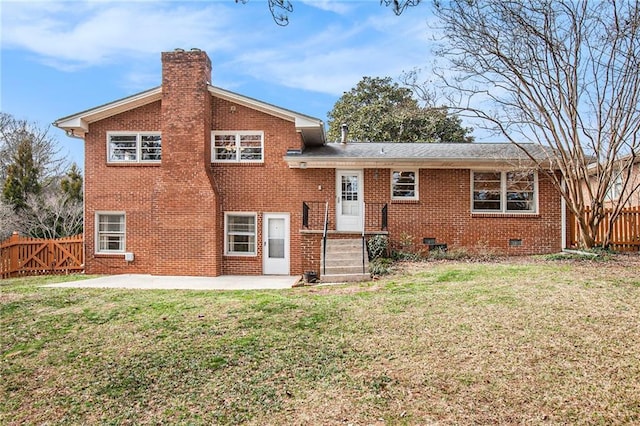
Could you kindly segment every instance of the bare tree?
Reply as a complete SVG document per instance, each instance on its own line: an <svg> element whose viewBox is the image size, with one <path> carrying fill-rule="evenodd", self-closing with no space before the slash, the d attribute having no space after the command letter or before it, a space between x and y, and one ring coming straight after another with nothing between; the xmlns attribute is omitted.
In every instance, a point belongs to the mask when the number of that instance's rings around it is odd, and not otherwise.
<svg viewBox="0 0 640 426"><path fill-rule="evenodd" d="M7 238L11 236L14 231L19 231L19 225L17 221L18 219L17 215L15 214L13 206L0 198L0 241L3 241Z"/></svg>
<svg viewBox="0 0 640 426"><path fill-rule="evenodd" d="M288 0L268 0L267 4L275 23L280 26L287 26L289 23L289 19L288 15L294 11L293 4ZM408 7L416 6L423 0L380 0L380 5L390 6L396 15L400 15ZM235 0L236 3L246 4L250 0Z"/></svg>
<svg viewBox="0 0 640 426"><path fill-rule="evenodd" d="M423 0L380 0L380 4L386 6L391 6L395 14L398 15L402 14L405 9L409 7L417 6Z"/></svg>
<svg viewBox="0 0 640 426"><path fill-rule="evenodd" d="M7 174L7 169L14 159L21 143L28 141L31 147L33 157L34 165L39 171L41 179L45 181L49 178L59 175L62 170L67 168L65 160L60 154L60 150L56 140L48 134L48 128L44 129L33 123L23 120L18 120L9 114L0 112L0 183L5 181Z"/></svg>
<svg viewBox="0 0 640 426"><path fill-rule="evenodd" d="M36 125L25 120L18 120L9 114L0 113L0 208L0 237L7 237L14 231L34 237L54 238L82 233L82 177L79 169L74 165L69 169L66 160L61 156L55 139L49 136L48 129L42 129Z"/></svg>
<svg viewBox="0 0 640 426"><path fill-rule="evenodd" d="M435 13L440 19L444 36L439 55L448 60L447 69L435 71L449 91L448 105L460 105L460 115L482 119L486 126L514 143L531 140L550 148L549 168L539 161L539 166L550 178L579 222L581 243L585 247L594 247L597 227L603 221L606 196L615 179L620 176L627 195L640 188L632 179L632 169L640 150L640 9L638 0L445 0L435 0ZM616 220L628 197L624 196L612 202L611 223ZM611 235L605 235L603 245L608 246ZM582 214L587 207L593 212L588 216Z"/></svg>
<svg viewBox="0 0 640 426"><path fill-rule="evenodd" d="M30 196L27 201L27 207L21 214L19 218L20 222L20 233L36 238L53 239L68 236L76 235L82 232L83 226L83 205L81 200L75 199L60 191L49 190L42 194Z"/></svg>

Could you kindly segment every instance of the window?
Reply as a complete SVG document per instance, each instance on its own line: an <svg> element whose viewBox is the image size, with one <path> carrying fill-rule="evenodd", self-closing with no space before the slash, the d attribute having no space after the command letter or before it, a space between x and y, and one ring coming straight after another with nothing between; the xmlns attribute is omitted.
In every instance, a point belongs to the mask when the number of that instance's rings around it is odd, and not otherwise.
<svg viewBox="0 0 640 426"><path fill-rule="evenodd" d="M472 175L472 212L511 212L532 213L536 211L536 194L537 190L536 173L532 171L513 171L509 172L473 172Z"/></svg>
<svg viewBox="0 0 640 426"><path fill-rule="evenodd" d="M227 213L225 216L225 253L228 255L256 255L256 215L253 213Z"/></svg>
<svg viewBox="0 0 640 426"><path fill-rule="evenodd" d="M263 162L263 132L257 131L242 131L238 132L214 131L212 134L212 162Z"/></svg>
<svg viewBox="0 0 640 426"><path fill-rule="evenodd" d="M160 162L162 152L161 135L158 133L118 133L113 132L108 134L108 162L115 162L138 163L145 162Z"/></svg>
<svg viewBox="0 0 640 426"><path fill-rule="evenodd" d="M96 228L97 232L96 239L96 253L124 253L125 249L125 213L113 213L96 213Z"/></svg>
<svg viewBox="0 0 640 426"><path fill-rule="evenodd" d="M621 197L623 185L622 171L616 175L609 187L606 195L606 199L610 201L614 201Z"/></svg>
<svg viewBox="0 0 640 426"><path fill-rule="evenodd" d="M391 177L392 180L391 185L392 199L397 200L418 200L418 175L417 171L404 171L392 170Z"/></svg>

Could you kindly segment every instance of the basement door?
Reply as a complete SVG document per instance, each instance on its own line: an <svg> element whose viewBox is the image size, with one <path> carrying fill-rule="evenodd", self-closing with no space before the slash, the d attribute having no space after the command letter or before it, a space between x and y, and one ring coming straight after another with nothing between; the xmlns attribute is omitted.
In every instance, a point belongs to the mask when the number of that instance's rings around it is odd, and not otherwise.
<svg viewBox="0 0 640 426"><path fill-rule="evenodd" d="M263 275L290 275L289 232L289 214L264 213L263 218Z"/></svg>
<svg viewBox="0 0 640 426"><path fill-rule="evenodd" d="M354 231L359 232L362 230L363 222L363 170L336 170L336 192L337 196L336 205L336 229L339 231Z"/></svg>

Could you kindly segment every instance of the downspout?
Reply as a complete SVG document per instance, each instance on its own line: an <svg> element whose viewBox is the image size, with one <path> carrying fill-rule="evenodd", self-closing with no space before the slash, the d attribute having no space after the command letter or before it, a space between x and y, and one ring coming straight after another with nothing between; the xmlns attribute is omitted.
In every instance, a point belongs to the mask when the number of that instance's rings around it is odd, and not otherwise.
<svg viewBox="0 0 640 426"><path fill-rule="evenodd" d="M561 194L561 249L563 250L567 248L567 224L566 203L565 198ZM562 192L565 193L566 189L566 184L564 176L562 176L561 179Z"/></svg>

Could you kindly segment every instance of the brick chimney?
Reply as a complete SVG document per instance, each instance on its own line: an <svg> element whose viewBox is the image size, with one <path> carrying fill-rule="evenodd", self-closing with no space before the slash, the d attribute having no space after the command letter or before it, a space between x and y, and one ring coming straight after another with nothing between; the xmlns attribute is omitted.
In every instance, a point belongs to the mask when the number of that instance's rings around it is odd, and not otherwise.
<svg viewBox="0 0 640 426"><path fill-rule="evenodd" d="M174 52L162 52L162 105L163 165L173 168L174 162L182 163L187 160L193 168L197 164L193 164L196 155L200 156L199 162L201 166L211 159L204 159L205 150L210 150L210 144L204 143L210 140L211 122L211 96L208 91L211 78L211 63L207 53L198 49L187 51L177 48Z"/></svg>
<svg viewBox="0 0 640 426"><path fill-rule="evenodd" d="M161 177L154 190L154 201L153 206L157 232L154 236L154 257L156 261L154 273L164 275L187 275L214 276L220 274L222 238L219 234L219 210L210 168L210 149L212 122L212 97L208 90L211 77L211 61L206 53L198 49L184 50L177 48L174 52L162 52L162 90L161 113L162 150Z"/></svg>

